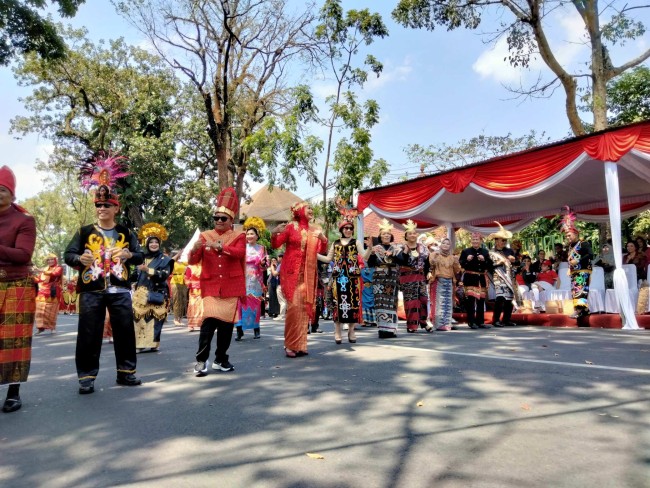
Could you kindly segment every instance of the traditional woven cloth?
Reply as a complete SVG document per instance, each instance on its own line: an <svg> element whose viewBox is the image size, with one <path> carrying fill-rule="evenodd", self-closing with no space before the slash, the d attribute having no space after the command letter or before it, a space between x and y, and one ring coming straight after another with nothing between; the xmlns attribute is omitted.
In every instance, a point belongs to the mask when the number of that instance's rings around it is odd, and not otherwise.
<svg viewBox="0 0 650 488"><path fill-rule="evenodd" d="M431 316L434 321L434 325L436 329L446 326L450 326L452 317L453 307L453 280L449 278L438 277L430 286L431 296L430 294L431 304Z"/></svg>
<svg viewBox="0 0 650 488"><path fill-rule="evenodd" d="M55 330L59 308L59 298L47 299L40 296L36 300L35 319L37 328L42 329Z"/></svg>
<svg viewBox="0 0 650 488"><path fill-rule="evenodd" d="M0 282L0 384L26 382L29 372L31 359L31 348L35 309L35 289L33 280L29 277L19 280Z"/></svg>
<svg viewBox="0 0 650 488"><path fill-rule="evenodd" d="M374 276L373 286L375 305L376 322L380 331L395 333L397 332L397 313L398 291L398 281L397 270L393 267L386 267L382 268L376 268Z"/></svg>

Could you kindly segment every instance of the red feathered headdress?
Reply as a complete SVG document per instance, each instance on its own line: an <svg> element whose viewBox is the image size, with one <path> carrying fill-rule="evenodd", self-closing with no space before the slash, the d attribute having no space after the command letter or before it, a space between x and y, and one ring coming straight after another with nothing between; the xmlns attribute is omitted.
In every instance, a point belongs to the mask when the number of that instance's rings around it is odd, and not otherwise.
<svg viewBox="0 0 650 488"><path fill-rule="evenodd" d="M126 158L122 156L107 154L100 152L95 158L82 162L79 166L79 176L82 187L86 190L95 189L95 203L102 202L110 203L114 205L119 205L119 198L116 191L119 180L131 174L125 170Z"/></svg>

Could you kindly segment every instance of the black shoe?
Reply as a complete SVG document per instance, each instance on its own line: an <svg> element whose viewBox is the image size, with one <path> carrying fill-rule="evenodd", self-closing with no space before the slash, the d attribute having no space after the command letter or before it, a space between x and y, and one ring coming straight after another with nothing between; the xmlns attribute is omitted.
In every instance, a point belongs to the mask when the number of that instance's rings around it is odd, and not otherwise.
<svg viewBox="0 0 650 488"><path fill-rule="evenodd" d="M511 321L507 322L506 321L505 325L511 327L517 326L517 324Z"/></svg>
<svg viewBox="0 0 650 488"><path fill-rule="evenodd" d="M494 328L495 327L500 327L498 328L505 327L505 325L507 325L500 321L497 321L493 323Z"/></svg>
<svg viewBox="0 0 650 488"><path fill-rule="evenodd" d="M126 375L118 375L116 381L119 384L125 386L137 386L141 385L142 381L133 374L128 374Z"/></svg>
<svg viewBox="0 0 650 488"><path fill-rule="evenodd" d="M82 380L84 381L80 381L79 392L79 394L90 394L94 392L94 380Z"/></svg>
<svg viewBox="0 0 650 488"><path fill-rule="evenodd" d="M236 327L237 335L234 341L241 341L244 335L243 329L242 326L238 326Z"/></svg>
<svg viewBox="0 0 650 488"><path fill-rule="evenodd" d="M254 339L260 339L260 330L261 329L258 328L254 329Z"/></svg>
<svg viewBox="0 0 650 488"><path fill-rule="evenodd" d="M479 327L478 325L474 324L468 324L468 326L472 329L478 329Z"/></svg>
<svg viewBox="0 0 650 488"><path fill-rule="evenodd" d="M22 406L22 402L20 398L21 397L13 397L11 398L7 398L4 403L2 410L5 413L10 413L19 410Z"/></svg>
<svg viewBox="0 0 650 488"><path fill-rule="evenodd" d="M488 329L492 328L492 326L488 324L486 324L482 323L484 324L480 324L479 323L478 328L486 329Z"/></svg>

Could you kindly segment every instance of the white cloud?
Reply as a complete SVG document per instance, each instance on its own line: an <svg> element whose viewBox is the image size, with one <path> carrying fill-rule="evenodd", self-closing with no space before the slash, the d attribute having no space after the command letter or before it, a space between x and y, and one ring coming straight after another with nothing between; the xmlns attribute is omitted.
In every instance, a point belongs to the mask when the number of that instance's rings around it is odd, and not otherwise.
<svg viewBox="0 0 650 488"><path fill-rule="evenodd" d="M557 60L566 68L571 70L582 53L586 52L584 22L575 9L556 12L545 26L551 48ZM523 81L533 73L548 69L539 55L532 55L528 68L519 68L511 66L507 59L509 53L506 37L502 36L492 47L482 52L472 67L475 72L479 74L482 79L492 79L498 82L507 84L515 82Z"/></svg>
<svg viewBox="0 0 650 488"><path fill-rule="evenodd" d="M394 65L389 61L386 62L383 70L378 78L374 73L370 73L367 81L364 87L370 91L379 89L390 83L398 82L399 83L406 82L409 78L413 70L412 60L410 56L406 56L400 65Z"/></svg>

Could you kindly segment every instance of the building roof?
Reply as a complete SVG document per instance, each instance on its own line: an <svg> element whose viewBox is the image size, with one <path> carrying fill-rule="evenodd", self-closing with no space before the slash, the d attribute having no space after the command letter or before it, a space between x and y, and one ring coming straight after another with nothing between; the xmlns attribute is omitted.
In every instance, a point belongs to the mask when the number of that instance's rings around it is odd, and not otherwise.
<svg viewBox="0 0 650 488"><path fill-rule="evenodd" d="M304 200L289 191L276 186L270 189L268 185L265 185L252 195L250 203L242 205L240 212L240 220L244 220L248 217L256 216L262 218L267 222L286 222L291 220L292 216L290 210L291 206Z"/></svg>

